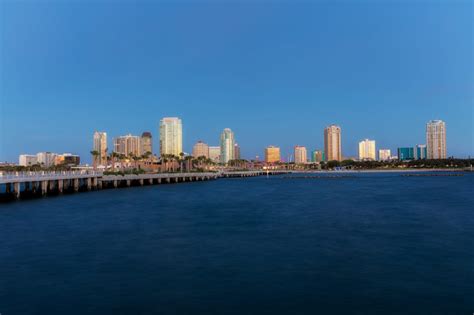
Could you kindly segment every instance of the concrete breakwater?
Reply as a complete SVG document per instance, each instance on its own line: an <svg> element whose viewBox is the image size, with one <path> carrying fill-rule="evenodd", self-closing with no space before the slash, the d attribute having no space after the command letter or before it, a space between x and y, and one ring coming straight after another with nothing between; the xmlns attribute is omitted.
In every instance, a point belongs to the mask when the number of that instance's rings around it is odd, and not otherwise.
<svg viewBox="0 0 474 315"><path fill-rule="evenodd" d="M98 190L119 188L136 186L168 184L214 180L220 178L233 178L237 177L242 178L246 177L259 176L268 173L259 171L225 172L204 172L148 174L110 175L104 175L100 172L88 171L72 171L70 172L31 172L7 174L0 174L0 201L7 201L65 194ZM269 172L270 175L279 174L280 172Z"/></svg>

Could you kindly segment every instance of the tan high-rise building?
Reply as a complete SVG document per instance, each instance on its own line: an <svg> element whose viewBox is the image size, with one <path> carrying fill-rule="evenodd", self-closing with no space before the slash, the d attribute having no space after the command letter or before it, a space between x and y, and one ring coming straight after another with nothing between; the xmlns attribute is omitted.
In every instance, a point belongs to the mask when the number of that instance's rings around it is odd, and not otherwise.
<svg viewBox="0 0 474 315"><path fill-rule="evenodd" d="M307 163L307 151L306 147L302 146L295 146L294 149L294 160L295 164L303 164Z"/></svg>
<svg viewBox="0 0 474 315"><path fill-rule="evenodd" d="M275 146L267 146L269 147L265 148L265 162L267 163L271 163L280 162L281 158L280 157L280 148Z"/></svg>
<svg viewBox="0 0 474 315"><path fill-rule="evenodd" d="M141 146L141 141L140 137L129 134L129 135L119 137L114 139L114 152L125 155L126 156L140 156L142 151Z"/></svg>
<svg viewBox="0 0 474 315"><path fill-rule="evenodd" d="M366 139L360 142L359 143L359 160L376 160L376 144L374 140L373 140Z"/></svg>
<svg viewBox="0 0 474 315"><path fill-rule="evenodd" d="M438 120L432 120L427 123L426 128L426 135L427 157L429 159L446 159L447 155L446 142L446 126L444 121Z"/></svg>
<svg viewBox="0 0 474 315"><path fill-rule="evenodd" d="M234 146L234 160L240 160L241 158L240 147L238 143L235 143Z"/></svg>
<svg viewBox="0 0 474 315"><path fill-rule="evenodd" d="M391 150L389 149L381 149L377 152L379 152L379 161L387 161L391 159Z"/></svg>
<svg viewBox="0 0 474 315"><path fill-rule="evenodd" d="M336 125L331 125L326 127L324 131L324 145L325 155L326 161L330 161L334 160L341 161L342 159L341 135L341 128Z"/></svg>
<svg viewBox="0 0 474 315"><path fill-rule="evenodd" d="M196 158L203 156L203 157L208 158L209 158L209 146L205 143L201 141L198 141L194 146L192 156Z"/></svg>
<svg viewBox="0 0 474 315"><path fill-rule="evenodd" d="M141 154L143 155L148 153L151 154L153 153L152 146L152 136L151 132L143 132L141 138Z"/></svg>
<svg viewBox="0 0 474 315"><path fill-rule="evenodd" d="M96 131L94 134L93 139L93 150L98 152L99 154L97 157L97 161L99 165L106 165L107 163L107 133L105 132L100 132Z"/></svg>
<svg viewBox="0 0 474 315"><path fill-rule="evenodd" d="M164 117L160 122L160 155L169 154L173 155L178 156L183 152L182 143L182 122L180 118L174 117Z"/></svg>

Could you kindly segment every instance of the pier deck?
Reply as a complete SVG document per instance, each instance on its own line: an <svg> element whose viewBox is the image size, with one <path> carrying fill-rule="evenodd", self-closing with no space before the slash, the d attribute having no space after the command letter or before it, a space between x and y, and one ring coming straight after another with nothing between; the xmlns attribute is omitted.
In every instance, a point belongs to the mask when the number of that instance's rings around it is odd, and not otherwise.
<svg viewBox="0 0 474 315"><path fill-rule="evenodd" d="M231 171L209 172L169 173L143 174L109 175L105 175L101 172L93 171L70 171L66 172L32 172L0 173L0 201L5 200L19 199L85 191L124 187L188 182L214 180L220 178L249 177L265 175L274 175L284 173L280 171Z"/></svg>

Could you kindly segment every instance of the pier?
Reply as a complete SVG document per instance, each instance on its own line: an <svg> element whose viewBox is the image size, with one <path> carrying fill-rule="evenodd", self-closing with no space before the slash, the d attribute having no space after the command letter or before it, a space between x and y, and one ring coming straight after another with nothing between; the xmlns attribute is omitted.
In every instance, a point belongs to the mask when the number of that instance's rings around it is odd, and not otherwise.
<svg viewBox="0 0 474 315"><path fill-rule="evenodd" d="M208 173L176 173L154 174L141 174L137 175L133 174L127 175L106 175L100 178L99 183L100 189L139 186L150 185L167 184L200 181L204 181L216 179L221 175L218 173L206 172Z"/></svg>
<svg viewBox="0 0 474 315"><path fill-rule="evenodd" d="M137 186L181 183L214 180L222 177L226 178L260 176L268 172L254 171L228 172L163 173L151 174L104 175L102 172L92 171L66 171L64 172L32 172L0 173L0 201L15 200L82 192L105 189L123 188ZM273 175L277 172L271 172Z"/></svg>
<svg viewBox="0 0 474 315"><path fill-rule="evenodd" d="M99 185L103 173L91 171L68 171L66 172L28 172L20 173L0 174L0 194L3 195L1 199L17 199L29 197L50 195L54 195L71 192L88 191L97 189Z"/></svg>
<svg viewBox="0 0 474 315"><path fill-rule="evenodd" d="M278 175L292 173L292 171L284 170L259 170L255 171L224 171L220 173L220 177L227 178L236 178L251 177L267 175Z"/></svg>

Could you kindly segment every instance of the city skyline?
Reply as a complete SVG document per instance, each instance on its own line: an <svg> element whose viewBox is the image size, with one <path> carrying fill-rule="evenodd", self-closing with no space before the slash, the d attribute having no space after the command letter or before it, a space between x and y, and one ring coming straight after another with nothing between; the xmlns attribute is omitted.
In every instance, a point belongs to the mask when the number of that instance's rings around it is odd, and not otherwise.
<svg viewBox="0 0 474 315"><path fill-rule="evenodd" d="M90 135L95 131L107 131L109 139L129 133L136 135L148 130L157 135L156 124L159 117L178 116L185 122L183 146L189 153L195 141L202 139L211 145L218 145L218 136L224 127L232 128L242 146L241 156L248 159L262 154L262 148L272 143L281 147L282 152L291 152L295 144L306 146L309 151L324 148L320 131L332 122L342 126L343 156L357 156L357 142L365 138L376 139L378 147L393 149L426 142L425 125L428 120L441 119L450 127L447 134L448 156L467 157L474 154L472 105L473 93L473 47L465 38L473 38L472 4L397 3L385 6L369 3L332 5L328 3L289 5L229 4L225 7L210 3L185 6L144 3L139 6L123 3L112 6L94 3L64 6L57 2L39 3L2 3L2 74L0 108L0 161L15 161L19 154L44 151L76 153L90 161ZM153 147L158 148L158 137L154 136ZM123 20L134 21L125 26Z"/></svg>
<svg viewBox="0 0 474 315"><path fill-rule="evenodd" d="M374 140L365 139L358 142L358 148L357 157L344 155L341 139L342 130L341 126L332 124L323 129L324 150L315 149L308 158L307 147L299 145L294 146L285 159L280 147L271 145L264 148L263 161L268 162L268 150L272 148L278 149L278 158L271 161L303 163L319 161L344 160L371 160L375 161L396 159L400 160L450 158L447 154L446 123L441 120L431 120L426 123L426 140L428 144L417 144L410 147L397 146L397 156L390 155L391 149L378 149ZM223 128L218 146L210 146L201 140L197 141L190 151L182 149L182 120L178 117L165 117L160 120L159 129L160 148L164 146L169 149L163 154L178 156L183 154L196 157L203 156L224 164L233 159L241 159L240 152L240 145L235 142L235 136L231 128ZM150 154L151 155L161 156L163 152L153 152L152 132L146 131L139 136L129 134L112 138L112 151L125 156L134 156L138 157ZM103 158L108 150L107 133L102 131L94 131L91 155L93 164L95 159L97 164L105 165ZM51 152L42 151L34 155L23 153L19 155L19 165L32 165L34 161L40 160L35 155ZM439 157L430 155L429 151L436 144ZM248 158L248 160L260 160L258 153L254 158ZM333 151L328 157L327 150ZM317 159L314 154L320 154ZM170 152L170 148L177 152ZM214 153L210 153L214 148Z"/></svg>

